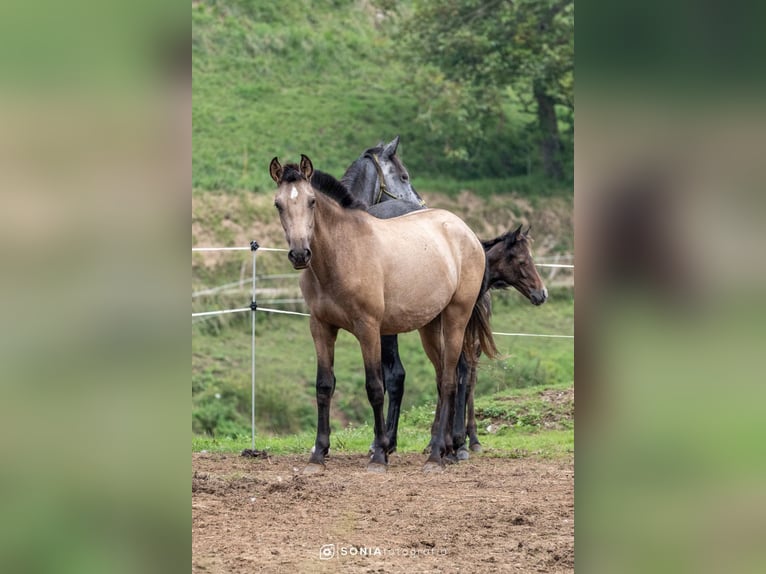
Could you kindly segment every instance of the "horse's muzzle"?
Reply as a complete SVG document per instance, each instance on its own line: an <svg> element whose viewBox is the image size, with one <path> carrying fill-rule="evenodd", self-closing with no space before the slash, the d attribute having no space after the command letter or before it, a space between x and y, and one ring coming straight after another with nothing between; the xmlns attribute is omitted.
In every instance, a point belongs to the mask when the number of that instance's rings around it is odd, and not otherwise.
<svg viewBox="0 0 766 574"><path fill-rule="evenodd" d="M310 249L306 248L307 249L293 250L288 251L288 259L292 264L295 269L302 269L306 268L309 264L312 254Z"/></svg>
<svg viewBox="0 0 766 574"><path fill-rule="evenodd" d="M548 297L548 293L547 288L543 287L542 289L538 290L532 290L530 293L529 298L532 303L537 306L542 304L546 301Z"/></svg>

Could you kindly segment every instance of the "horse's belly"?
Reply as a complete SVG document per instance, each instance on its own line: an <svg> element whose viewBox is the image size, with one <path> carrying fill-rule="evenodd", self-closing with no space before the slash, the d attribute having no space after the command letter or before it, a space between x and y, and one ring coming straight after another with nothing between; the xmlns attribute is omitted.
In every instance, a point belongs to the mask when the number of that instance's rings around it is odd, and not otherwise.
<svg viewBox="0 0 766 574"><path fill-rule="evenodd" d="M423 303L416 305L409 304L409 305L400 306L387 302L385 314L381 323L381 334L386 335L390 335L412 331L420 328L429 323L440 314L449 301L449 299L437 302L431 301L427 304Z"/></svg>

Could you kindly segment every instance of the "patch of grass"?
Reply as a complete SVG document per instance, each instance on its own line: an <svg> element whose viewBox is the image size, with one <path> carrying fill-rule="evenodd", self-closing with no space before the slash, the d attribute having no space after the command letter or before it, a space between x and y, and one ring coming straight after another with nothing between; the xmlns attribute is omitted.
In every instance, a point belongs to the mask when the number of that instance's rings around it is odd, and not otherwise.
<svg viewBox="0 0 766 574"><path fill-rule="evenodd" d="M477 424L481 432L488 433L486 428L490 426L499 434L511 429L527 432L543 429L572 429L574 425L574 399L571 385L559 384L517 390L511 395L494 395L477 399L475 405Z"/></svg>
<svg viewBox="0 0 766 574"><path fill-rule="evenodd" d="M535 116L508 95L494 122L495 129L483 130L480 143L471 135L472 123L458 101L444 102L445 108L433 115L428 89L433 89L432 74L406 54L397 35L408 10L406 3L378 3L329 0L300 0L276 4L265 0L206 0L192 5L193 135L193 187L199 190L227 191L271 189L267 163L274 156L295 161L301 152L309 155L320 169L339 176L364 149L400 134L405 152L401 155L414 174L475 179L485 175L540 173L535 133ZM471 183L480 194L506 189L527 195L558 193L562 186L526 175L508 181ZM428 189L454 189L466 184L439 182L435 187L426 180ZM457 157L449 150L469 145L464 157ZM444 134L433 128L432 122L449 127Z"/></svg>
<svg viewBox="0 0 766 574"><path fill-rule="evenodd" d="M538 433L529 433L518 431L479 437L485 451L479 456L485 456L503 458L524 458L528 457L555 458L570 456L574 453L574 433L570 430L554 430Z"/></svg>
<svg viewBox="0 0 766 574"><path fill-rule="evenodd" d="M485 450L484 456L501 457L519 457L536 456L550 458L571 455L574 447L573 422L564 428L551 429L539 424L496 424L496 428L489 432L481 424L479 429L480 439ZM420 453L430 440L430 426L433 419L434 406L420 405L404 411L400 420L397 451L401 453ZM288 454L309 454L315 438L314 431L303 431L292 434L278 435L266 433L256 435L256 447L275 455ZM539 393L571 392L571 385L553 385L532 391L527 389L517 390L485 398L483 403L487 409L492 405L513 405L518 411L533 412L539 408ZM349 425L344 428L334 429L331 435L331 452L363 454L367 452L373 437L372 427L368 424ZM225 452L229 453L238 452L251 447L251 437L249 433L241 433L234 436L207 437L192 435L192 451ZM510 407L498 411L498 416L507 416L511 411Z"/></svg>
<svg viewBox="0 0 766 574"><path fill-rule="evenodd" d="M534 198L538 202L539 198L562 197L570 197L572 193L572 184L552 180L541 175L536 174L527 176L516 176L512 177L462 180L458 179L423 176L413 176L412 182L417 191L443 193L453 197L466 190L484 198L488 198L495 194L514 193L522 197Z"/></svg>
<svg viewBox="0 0 766 574"><path fill-rule="evenodd" d="M192 397L193 431L200 434L236 436L239 432L249 436L251 372L250 313L212 318L192 325ZM256 313L256 429L269 434L296 433L315 428L315 355L307 321L304 317ZM547 339L497 336L496 340L503 357L493 361L481 358L476 395L480 397L521 388L571 384L573 379L573 341L568 339ZM336 347L336 392L333 399L331 417L336 429L372 423L372 414L364 389L364 369L358 342L348 332L340 331ZM508 294L506 302L500 298L495 306L492 323L495 330L547 333L571 333L573 328L573 300L565 298L553 300L540 307L534 307L514 294ZM417 332L399 336L400 356L407 372L403 409L433 404L436 396L433 367L425 356Z"/></svg>

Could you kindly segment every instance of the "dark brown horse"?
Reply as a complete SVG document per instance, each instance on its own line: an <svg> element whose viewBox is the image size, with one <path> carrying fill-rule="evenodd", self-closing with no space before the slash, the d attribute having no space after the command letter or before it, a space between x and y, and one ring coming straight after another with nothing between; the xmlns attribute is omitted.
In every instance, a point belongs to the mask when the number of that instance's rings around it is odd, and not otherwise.
<svg viewBox="0 0 766 574"><path fill-rule="evenodd" d="M425 351L434 366L441 406L440 421L425 470L441 468L444 454L452 450L452 423L456 386L456 368L461 350L468 349L473 357L477 343L489 357L497 353L483 306L477 304L485 281L486 258L480 241L461 219L448 211L428 209L385 221L371 216L340 182L327 174L315 173L309 157L302 156L301 163L282 166L275 156L270 165L270 175L278 185L275 201L289 248L288 258L296 269L304 269L299 285L311 313L310 325L317 356L316 390L318 415L316 443L305 472L316 472L323 469L330 436L329 412L336 379L333 371L335 342L339 328L351 332L360 343L365 369L367 395L373 409L375 438L368 470L377 471L386 469L388 444L383 414L384 392L382 377L380 336L418 330Z"/></svg>
<svg viewBox="0 0 766 574"><path fill-rule="evenodd" d="M521 224L517 229L482 243L487 257L490 289L514 287L534 305L540 305L547 300L547 290L537 271L530 250L529 228L523 233ZM481 446L478 439L474 407L474 392L477 380L477 363L482 350L476 346L472 357L461 356L458 365L458 375L459 385L464 385L465 391L463 396L457 395L453 435L453 442L456 460L466 460L469 456L465 443L466 433L469 438L470 449L475 452L481 452ZM478 303L485 306L487 315L491 315L491 303L488 291ZM432 426L432 440L424 452L429 452L433 444L433 434L437 428L440 409L437 406L435 422Z"/></svg>
<svg viewBox="0 0 766 574"><path fill-rule="evenodd" d="M523 295L534 305L541 305L547 300L548 292L538 272L531 254L530 245L532 240L529 236L530 228L523 232L521 224L517 229L487 241L482 241L487 257L490 289L501 289L513 287ZM474 407L474 392L477 380L477 360L461 364L461 370L465 369L466 382L466 407L467 411L466 430L469 440L470 449L475 452L481 452L481 445L478 439ZM467 454L463 441L458 447L457 459L467 459ZM477 359L481 349L476 347Z"/></svg>

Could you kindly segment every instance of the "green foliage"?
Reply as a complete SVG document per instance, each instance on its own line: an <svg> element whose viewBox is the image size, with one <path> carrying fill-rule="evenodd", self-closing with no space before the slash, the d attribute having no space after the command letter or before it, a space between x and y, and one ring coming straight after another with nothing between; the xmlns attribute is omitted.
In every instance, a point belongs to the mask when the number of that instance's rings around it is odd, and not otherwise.
<svg viewBox="0 0 766 574"><path fill-rule="evenodd" d="M426 72L420 76L419 100L426 113L420 115L450 149L451 159L460 160L483 157L482 144L501 145L504 153L526 158L539 137L546 173L550 173L547 162L553 161L571 167L572 140L568 129L562 142L554 104L566 106L570 112L562 117L572 126L574 51L574 4L572 0L519 0L515 2L483 2L475 0L421 0L415 2L415 13L406 23L403 37L412 63ZM526 125L519 125L519 110L527 112ZM530 127L536 125L536 134Z"/></svg>
<svg viewBox="0 0 766 574"><path fill-rule="evenodd" d="M420 29L420 15L410 10L411 2L373 4L339 0L271 2L263 0L212 0L192 5L193 127L193 187L206 190L270 189L272 184L266 166L274 155L293 161L306 152L324 170L340 176L363 149L399 134L403 139L401 155L413 174L424 177L460 179L523 177L541 173L534 107L520 98L525 92L496 88L493 83L473 84L455 80L436 65L409 57L420 48L406 44L403 29ZM571 144L564 157L571 157Z"/></svg>
<svg viewBox="0 0 766 574"><path fill-rule="evenodd" d="M251 356L250 318L248 312L200 321L192 325L192 404L194 433L215 436L249 435L250 418ZM271 434L313 432L316 422L315 393L315 358L312 340L306 318L256 313L256 429ZM544 339L497 336L496 340L503 357L493 361L481 359L476 397L553 385L571 385L573 378L573 342L568 339ZM564 290L540 307L534 307L514 292L496 292L494 296L493 329L500 332L573 333L573 300L570 291ZM336 369L337 383L331 415L334 429L372 424L372 414L364 388L364 370L358 343L350 334L340 331L336 347ZM420 430L428 430L436 398L434 370L424 353L417 333L407 333L399 336L400 354L407 373L403 409ZM209 322L219 323L214 330L208 326Z"/></svg>
<svg viewBox="0 0 766 574"><path fill-rule="evenodd" d="M492 432L507 433L513 429L530 432L546 429L574 429L574 398L569 385L559 384L557 385L546 385L514 391L510 394L502 393L480 397L475 404L477 423L480 434L488 434L487 427L491 424L498 428Z"/></svg>

